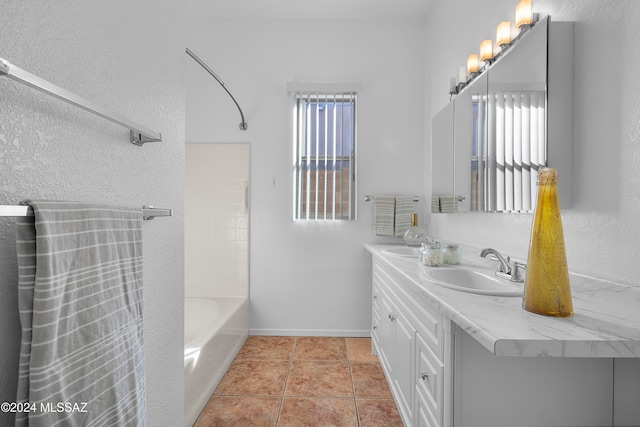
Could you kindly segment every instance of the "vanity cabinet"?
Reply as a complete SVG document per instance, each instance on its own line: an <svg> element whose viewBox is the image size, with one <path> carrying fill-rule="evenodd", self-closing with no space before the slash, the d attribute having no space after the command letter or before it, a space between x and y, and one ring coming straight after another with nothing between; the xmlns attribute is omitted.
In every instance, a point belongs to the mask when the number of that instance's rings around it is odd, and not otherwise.
<svg viewBox="0 0 640 427"><path fill-rule="evenodd" d="M562 334L570 340L575 330L569 321L532 317L521 310L519 298L472 295L437 287L432 290L420 277L420 268L414 259L388 259L373 252L372 279L372 351L377 354L403 421L406 427L489 427L504 426L537 427L544 425L561 426L640 426L640 412L636 403L628 404L620 398L620 386L615 384L614 374L624 366L612 357L595 357L586 352L595 345L595 341L585 341L583 355L574 353L553 357L549 354L559 343L554 340L531 339L531 333L521 330L522 337L511 346L502 339L495 340L493 352L479 341L479 337L496 336L504 328L512 328L524 316L531 325L538 321L570 328ZM493 319L484 327L467 325L465 321L493 303L494 308L482 315L483 319ZM640 385L635 385L622 393L632 398L640 395ZM638 372L640 363L631 363L627 373ZM516 311L514 315L505 315L505 305ZM590 321L586 316L576 315L576 322ZM527 351L542 345L536 354ZM469 304L464 311L456 311L465 303Z"/></svg>
<svg viewBox="0 0 640 427"><path fill-rule="evenodd" d="M444 347L445 332L442 315L430 306L418 303L419 299L402 285L402 277L391 269L385 269L378 263L374 263L373 272L372 341L373 351L377 354L404 423L408 426L438 427L444 425L445 364L443 359L445 354Z"/></svg>

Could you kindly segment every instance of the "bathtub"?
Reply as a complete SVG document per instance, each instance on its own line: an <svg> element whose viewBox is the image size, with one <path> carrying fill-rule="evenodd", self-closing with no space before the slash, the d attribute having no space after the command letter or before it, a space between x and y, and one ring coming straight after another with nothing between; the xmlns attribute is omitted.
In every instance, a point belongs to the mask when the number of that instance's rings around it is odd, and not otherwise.
<svg viewBox="0 0 640 427"><path fill-rule="evenodd" d="M192 426L207 402L231 363L244 343L248 335L248 329L249 307L248 298L234 297L226 298L185 298L184 370L185 396L185 426Z"/></svg>

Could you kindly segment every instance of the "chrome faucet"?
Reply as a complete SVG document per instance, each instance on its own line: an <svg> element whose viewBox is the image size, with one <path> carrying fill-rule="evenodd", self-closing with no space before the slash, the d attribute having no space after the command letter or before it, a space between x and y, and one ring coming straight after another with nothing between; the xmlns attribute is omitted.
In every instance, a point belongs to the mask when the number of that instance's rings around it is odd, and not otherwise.
<svg viewBox="0 0 640 427"><path fill-rule="evenodd" d="M492 255L499 263L498 267L495 274L499 277L514 282L522 282L523 280L520 274L521 269L526 269L526 264L515 262L513 267L511 266L510 257L503 257L497 250L490 248L481 249L481 251L478 255L484 258L488 255Z"/></svg>

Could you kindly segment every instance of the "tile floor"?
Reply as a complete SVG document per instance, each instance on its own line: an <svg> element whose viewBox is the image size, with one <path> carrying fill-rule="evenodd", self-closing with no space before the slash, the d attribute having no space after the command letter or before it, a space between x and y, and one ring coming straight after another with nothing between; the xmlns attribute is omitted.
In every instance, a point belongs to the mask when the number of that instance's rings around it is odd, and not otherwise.
<svg viewBox="0 0 640 427"><path fill-rule="evenodd" d="M226 427L238 426L319 427L324 426L391 427L403 425L378 360L371 353L371 342L369 338L297 337L273 337L251 336L247 340L197 420L195 427L221 426Z"/></svg>

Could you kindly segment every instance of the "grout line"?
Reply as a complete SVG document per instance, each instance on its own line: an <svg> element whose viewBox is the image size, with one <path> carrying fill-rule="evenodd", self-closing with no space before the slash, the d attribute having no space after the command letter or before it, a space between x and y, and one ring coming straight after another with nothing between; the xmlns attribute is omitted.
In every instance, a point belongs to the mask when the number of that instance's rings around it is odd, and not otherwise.
<svg viewBox="0 0 640 427"><path fill-rule="evenodd" d="M284 404L284 401L286 393L288 382L292 367L294 359L294 355L296 350L298 337L294 337L294 341L292 350L289 357L289 362L287 372L284 383L284 386L282 392L281 400L277 415L276 420L275 426L277 427Z"/></svg>
<svg viewBox="0 0 640 427"><path fill-rule="evenodd" d="M345 344L347 355L347 359L348 363L351 382L352 388L353 398L353 402L355 410L356 420L357 427L361 427L358 405L357 404L355 386L353 375L352 362L350 355L349 348L347 344L346 337L345 340Z"/></svg>

